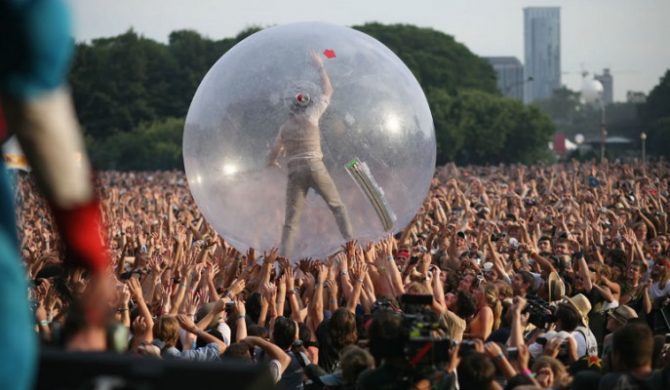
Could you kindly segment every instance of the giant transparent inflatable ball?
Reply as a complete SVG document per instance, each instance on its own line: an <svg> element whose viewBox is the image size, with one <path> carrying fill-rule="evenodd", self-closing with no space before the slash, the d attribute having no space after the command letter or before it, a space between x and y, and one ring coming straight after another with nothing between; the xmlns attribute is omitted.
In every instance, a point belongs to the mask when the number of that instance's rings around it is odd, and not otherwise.
<svg viewBox="0 0 670 390"><path fill-rule="evenodd" d="M362 242L374 241L401 230L412 220L427 194L435 166L436 148L433 122L425 95L411 72L395 54L377 40L354 29L322 23L298 23L265 29L246 38L223 55L211 68L198 87L187 114L183 142L184 165L191 191L202 213L223 238L242 252L251 247L261 252L285 246L289 230L292 243L286 253L293 261L305 257L323 258L336 252L350 237ZM273 150L279 150L275 165L270 163ZM286 222L287 204L294 222ZM331 83L332 95L324 80L324 73ZM287 196L287 186L291 186L291 194Z"/></svg>

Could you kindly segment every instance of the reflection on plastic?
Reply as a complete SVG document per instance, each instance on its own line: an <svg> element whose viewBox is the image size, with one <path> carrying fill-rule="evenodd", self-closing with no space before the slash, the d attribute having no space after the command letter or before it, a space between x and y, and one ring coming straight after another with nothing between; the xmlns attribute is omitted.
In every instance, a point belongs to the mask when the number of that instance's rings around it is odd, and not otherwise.
<svg viewBox="0 0 670 390"><path fill-rule="evenodd" d="M384 193L382 189L377 183L366 164L356 158L346 164L345 168L352 178L357 184L360 190L364 193L376 212L385 231L390 231L396 219L396 217L387 201Z"/></svg>

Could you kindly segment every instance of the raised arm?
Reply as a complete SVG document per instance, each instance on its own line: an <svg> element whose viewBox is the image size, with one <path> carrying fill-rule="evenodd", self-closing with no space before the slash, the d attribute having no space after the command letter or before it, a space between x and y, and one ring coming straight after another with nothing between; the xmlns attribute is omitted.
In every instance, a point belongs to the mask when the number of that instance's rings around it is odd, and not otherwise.
<svg viewBox="0 0 670 390"><path fill-rule="evenodd" d="M578 271L583 280L585 292L590 292L594 286L591 280L590 276L590 272L586 263L586 261L583 256L579 256L581 257L577 260L578 266Z"/></svg>
<svg viewBox="0 0 670 390"><path fill-rule="evenodd" d="M322 264L318 268L317 279L316 281L312 300L310 302L310 308L311 318L309 315L307 323L314 332L319 324L323 321L324 317L323 308L324 308L323 299L323 287L328 271L327 266Z"/></svg>
<svg viewBox="0 0 670 390"><path fill-rule="evenodd" d="M291 359L289 355L276 345L260 337L253 336L249 336L243 340L247 343L260 348L272 359L279 361L281 367L280 370L280 375L284 372L290 363Z"/></svg>
<svg viewBox="0 0 670 390"><path fill-rule="evenodd" d="M128 284L129 291L135 302L139 310L139 315L143 317L145 321L147 328L147 333L145 337L150 339L152 335L152 331L154 323L153 318L142 293L142 288L140 283L138 279L133 277L129 279Z"/></svg>
<svg viewBox="0 0 670 390"><path fill-rule="evenodd" d="M324 66L323 60L319 54L314 51L310 53L312 60L314 64L318 69L321 78L322 86L323 93L326 98L330 99L333 93L333 88L328 74Z"/></svg>
<svg viewBox="0 0 670 390"><path fill-rule="evenodd" d="M223 353L227 347L225 343L221 340L214 336L198 328L188 316L184 315L178 315L177 319L182 329L199 337L203 340L208 344L213 343L217 345L219 349L219 353Z"/></svg>
<svg viewBox="0 0 670 390"><path fill-rule="evenodd" d="M355 309L360 297L361 292L363 284L367 270L367 265L364 261L360 261L352 265L351 273L354 280L354 287L353 292L347 303L347 308L350 312L355 313Z"/></svg>
<svg viewBox="0 0 670 390"><path fill-rule="evenodd" d="M236 300L235 305L236 313L235 322L237 326L236 329L236 333L235 340L238 342L246 338L247 337L246 318L246 311L245 302L241 300Z"/></svg>

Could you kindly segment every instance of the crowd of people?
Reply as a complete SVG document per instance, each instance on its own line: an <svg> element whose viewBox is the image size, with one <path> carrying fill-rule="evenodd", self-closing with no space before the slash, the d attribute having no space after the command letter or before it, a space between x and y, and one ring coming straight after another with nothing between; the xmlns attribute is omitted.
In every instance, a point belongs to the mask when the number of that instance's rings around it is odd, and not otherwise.
<svg viewBox="0 0 670 390"><path fill-rule="evenodd" d="M567 388L670 389L670 287L670 234L668 223L670 165L666 163L573 163L558 165L475 167L438 167L424 204L406 230L373 243L347 242L340 252L326 258L289 260L278 255L278 251L240 253L215 232L196 207L183 172L101 172L96 180L114 278L115 294L108 300L110 332L121 334L95 346L75 302L86 291L88 276L85 270L63 265L60 241L46 205L30 175L19 174L16 182L17 212L21 250L31 287L29 292L35 317L35 329L43 343L74 351L96 348L153 358L207 361L234 359L264 365L280 388L336 388L377 389L422 388L459 389Z"/></svg>

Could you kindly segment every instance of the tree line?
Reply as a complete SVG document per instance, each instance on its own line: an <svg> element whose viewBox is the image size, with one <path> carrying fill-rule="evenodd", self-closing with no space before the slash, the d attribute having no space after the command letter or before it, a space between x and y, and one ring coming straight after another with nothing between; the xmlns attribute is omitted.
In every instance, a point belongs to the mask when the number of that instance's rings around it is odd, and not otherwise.
<svg viewBox="0 0 670 390"><path fill-rule="evenodd" d="M169 169L182 167L181 141L184 119L195 90L210 67L230 48L259 29L251 27L234 37L216 40L205 37L194 31L184 30L172 32L166 44L143 37L132 30L118 36L78 44L70 76L70 81L76 106L94 164L99 168L129 169ZM549 158L547 146L555 127L549 117L539 109L502 97L496 88L495 73L487 62L470 51L451 36L432 29L406 25L386 25L372 23L353 27L378 39L398 55L412 71L426 93L434 117L438 147L438 163L453 161L463 164L529 163Z"/></svg>

